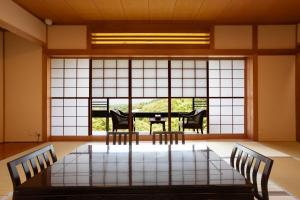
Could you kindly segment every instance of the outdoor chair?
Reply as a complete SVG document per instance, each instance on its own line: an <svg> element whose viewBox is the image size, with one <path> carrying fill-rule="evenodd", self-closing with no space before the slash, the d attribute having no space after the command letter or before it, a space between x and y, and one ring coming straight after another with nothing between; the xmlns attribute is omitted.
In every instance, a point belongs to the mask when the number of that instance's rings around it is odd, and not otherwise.
<svg viewBox="0 0 300 200"><path fill-rule="evenodd" d="M26 181L33 177L40 172L57 161L57 157L56 156L53 145L49 145L40 149L11 161L7 163L8 168L12 181L14 189L21 184L20 174L19 173L17 169L18 166L21 166L21 168L25 175Z"/></svg>
<svg viewBox="0 0 300 200"><path fill-rule="evenodd" d="M129 129L129 121L128 114L123 113L122 111L116 110L110 110L110 113L112 117L113 127L113 132L116 131L118 131L118 129ZM133 121L133 118L132 121L132 125L134 131L135 129Z"/></svg>
<svg viewBox="0 0 300 200"><path fill-rule="evenodd" d="M186 129L192 129L195 131L196 128L197 132L198 134L199 132L199 127L203 135L203 120L205 116L206 118L206 110L197 109L187 114L179 114L179 132L182 127L183 131Z"/></svg>
<svg viewBox="0 0 300 200"><path fill-rule="evenodd" d="M257 199L262 200L267 200L269 199L268 190L268 181L271 171L273 163L273 160L250 149L244 146L239 144L235 144L234 148L233 148L231 156L230 161L231 166L235 169L242 175L243 175L248 182L252 185L253 189L253 194ZM261 165L262 170L262 174L261 178L260 187L258 187L258 179L257 175L260 167ZM261 163L265 163L262 166ZM261 188L260 190L259 192L259 188Z"/></svg>

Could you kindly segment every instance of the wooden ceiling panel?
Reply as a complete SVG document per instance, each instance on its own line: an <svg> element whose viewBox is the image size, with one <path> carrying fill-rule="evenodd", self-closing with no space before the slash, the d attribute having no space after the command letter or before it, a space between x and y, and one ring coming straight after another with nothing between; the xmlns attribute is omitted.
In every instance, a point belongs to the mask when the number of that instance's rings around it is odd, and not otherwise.
<svg viewBox="0 0 300 200"><path fill-rule="evenodd" d="M121 0L125 13L126 16L128 20L149 20L149 1L147 0Z"/></svg>
<svg viewBox="0 0 300 200"><path fill-rule="evenodd" d="M102 14L102 18L99 18L99 20L127 20L127 19L124 12L123 6L121 0L93 0L95 5L101 13Z"/></svg>
<svg viewBox="0 0 300 200"><path fill-rule="evenodd" d="M161 19L168 20L172 20L172 17L174 8L176 1L177 0L149 0L149 16L150 20L163 20Z"/></svg>
<svg viewBox="0 0 300 200"><path fill-rule="evenodd" d="M249 0L13 0L25 9L42 20L49 18L53 20L55 24L76 24L89 23L97 21L179 21L183 20L221 24L251 24L300 23L300 0L263 0L259 1Z"/></svg>
<svg viewBox="0 0 300 200"><path fill-rule="evenodd" d="M177 0L174 8L173 15L173 20L194 20L195 16L197 16L198 13L204 1L205 0Z"/></svg>
<svg viewBox="0 0 300 200"><path fill-rule="evenodd" d="M204 0L203 4L197 14L195 19L201 21L210 21L215 22L219 15L226 11L226 8L230 5L231 1L232 0L221 0L223 1L217 0Z"/></svg>
<svg viewBox="0 0 300 200"><path fill-rule="evenodd" d="M93 0L84 0L86 1L78 0L65 0L68 5L79 15L77 16L80 16L82 20L94 21L102 18L102 15L100 11L95 4Z"/></svg>

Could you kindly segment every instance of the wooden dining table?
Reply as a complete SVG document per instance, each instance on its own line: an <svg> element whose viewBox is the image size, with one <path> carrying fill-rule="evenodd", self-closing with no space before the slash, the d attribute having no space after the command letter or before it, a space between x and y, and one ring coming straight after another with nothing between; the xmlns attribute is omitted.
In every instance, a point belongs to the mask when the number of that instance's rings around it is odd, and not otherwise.
<svg viewBox="0 0 300 200"><path fill-rule="evenodd" d="M114 200L119 199L142 200L157 200L161 199L165 200L228 199L253 199L251 185L246 182L245 178L241 175L213 151L205 145L153 145L149 144L131 145L107 145L93 143L81 146L65 156L50 167L30 179L16 188L13 195L15 200L42 199L52 200L56 199L89 200Z"/></svg>

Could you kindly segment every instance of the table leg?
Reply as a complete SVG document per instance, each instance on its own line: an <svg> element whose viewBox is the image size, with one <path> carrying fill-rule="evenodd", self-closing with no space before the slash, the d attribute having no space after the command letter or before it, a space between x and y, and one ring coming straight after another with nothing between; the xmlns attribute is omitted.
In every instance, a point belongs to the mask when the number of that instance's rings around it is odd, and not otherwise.
<svg viewBox="0 0 300 200"><path fill-rule="evenodd" d="M150 136L152 132L152 123L150 121Z"/></svg>
<svg viewBox="0 0 300 200"><path fill-rule="evenodd" d="M163 122L163 131L166 131L165 126L165 122Z"/></svg>

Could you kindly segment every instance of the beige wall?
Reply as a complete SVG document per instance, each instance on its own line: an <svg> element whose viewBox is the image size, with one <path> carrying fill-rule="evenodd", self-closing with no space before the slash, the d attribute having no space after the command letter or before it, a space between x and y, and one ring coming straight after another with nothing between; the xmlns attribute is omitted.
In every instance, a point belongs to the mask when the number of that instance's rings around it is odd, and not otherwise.
<svg viewBox="0 0 300 200"><path fill-rule="evenodd" d="M252 47L252 26L244 25L231 26L227 26L219 25L221 26L216 26L214 27L215 31L214 30L215 48L218 49L251 49Z"/></svg>
<svg viewBox="0 0 300 200"><path fill-rule="evenodd" d="M46 43L46 27L44 23L24 9L22 8L11 0L0 0L0 27L2 27L11 32L16 33L16 34L31 40L38 41L42 43Z"/></svg>
<svg viewBox="0 0 300 200"><path fill-rule="evenodd" d="M7 32L5 34L5 142L16 141L37 141L36 132L41 132L42 128L42 47L21 38L11 33Z"/></svg>
<svg viewBox="0 0 300 200"><path fill-rule="evenodd" d="M57 26L52 26L48 27L48 48L51 49L86 49L87 47L87 30L86 26L78 25L66 25L68 26L60 25L55 25Z"/></svg>
<svg viewBox="0 0 300 200"><path fill-rule="evenodd" d="M261 49L284 49L295 48L296 42L296 25L260 25L262 26L258 26L258 48Z"/></svg>
<svg viewBox="0 0 300 200"><path fill-rule="evenodd" d="M3 125L3 118L4 114L3 105L4 96L3 89L4 78L3 69L4 65L3 67L3 31L0 30L0 142L3 142L3 132L4 134Z"/></svg>
<svg viewBox="0 0 300 200"><path fill-rule="evenodd" d="M296 136L295 123L295 56L259 56L258 59L258 139L261 141L295 141Z"/></svg>

